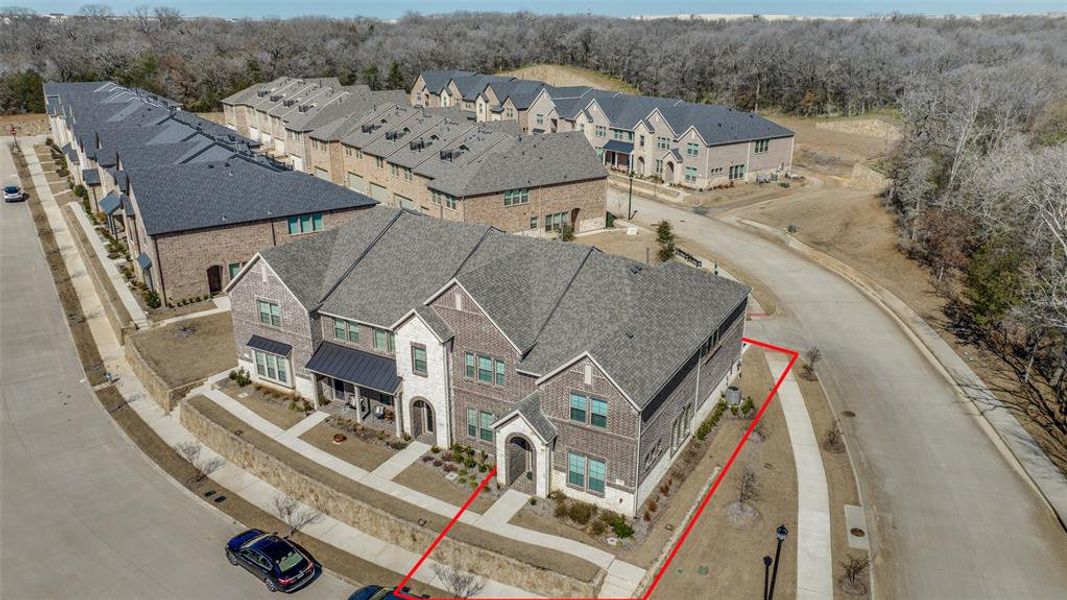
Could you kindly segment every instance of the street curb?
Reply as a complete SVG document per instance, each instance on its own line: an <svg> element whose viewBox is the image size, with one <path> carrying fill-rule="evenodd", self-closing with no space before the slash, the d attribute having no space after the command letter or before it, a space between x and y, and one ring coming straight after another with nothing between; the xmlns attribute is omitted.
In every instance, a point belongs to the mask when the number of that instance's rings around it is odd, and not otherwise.
<svg viewBox="0 0 1067 600"><path fill-rule="evenodd" d="M891 298L914 312L914 319L930 326L902 300L883 286L853 267L806 244L778 228L739 217L734 223L746 226L762 236L812 260L844 279L873 301L887 314L894 319L912 342L928 361L944 378L958 395L968 401L981 418L980 425L1000 453L1006 460L1036 492L1063 528L1067 531L1067 497L1058 499L1053 491L1045 488L1031 469L1036 470L1038 466L1029 461L1025 462L1013 451L1009 440L989 419L988 410L983 410L963 388L934 351L908 322L906 318L887 304L883 296ZM1043 450L1040 454L1048 464L1045 469L1051 468L1058 472ZM1004 410L1019 429L1025 431L1009 410ZM1067 478L1061 475L1059 484L1067 489ZM982 381L972 369L971 373L976 381ZM1036 447L1036 443L1030 437L1030 443ZM1003 408L997 401L996 408ZM931 328L935 335L940 335Z"/></svg>

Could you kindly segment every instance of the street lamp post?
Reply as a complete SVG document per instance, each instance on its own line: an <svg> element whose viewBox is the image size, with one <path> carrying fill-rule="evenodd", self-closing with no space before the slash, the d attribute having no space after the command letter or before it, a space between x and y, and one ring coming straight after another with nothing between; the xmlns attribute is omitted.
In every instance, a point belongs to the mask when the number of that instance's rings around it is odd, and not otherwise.
<svg viewBox="0 0 1067 600"><path fill-rule="evenodd" d="M770 556L764 556L763 559L765 570L763 593L763 600L767 600L768 596L768 587L770 572L770 567L773 561Z"/></svg>
<svg viewBox="0 0 1067 600"><path fill-rule="evenodd" d="M629 172L629 190L628 201L627 222L632 218L632 198L633 184L634 174L632 168Z"/></svg>
<svg viewBox="0 0 1067 600"><path fill-rule="evenodd" d="M789 532L784 524L778 527L776 531L777 545L775 556L773 563L774 565L773 572L771 577L770 586L766 600L772 600L775 588L779 564L782 545Z"/></svg>

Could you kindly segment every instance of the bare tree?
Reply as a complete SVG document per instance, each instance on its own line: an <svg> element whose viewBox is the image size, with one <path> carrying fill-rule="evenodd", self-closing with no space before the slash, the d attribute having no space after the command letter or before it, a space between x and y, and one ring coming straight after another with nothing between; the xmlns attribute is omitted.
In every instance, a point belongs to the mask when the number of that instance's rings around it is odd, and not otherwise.
<svg viewBox="0 0 1067 600"><path fill-rule="evenodd" d="M816 375L815 370L815 366L822 356L821 350L816 346L811 346L805 353L805 363L802 369L802 375L807 379L815 379Z"/></svg>
<svg viewBox="0 0 1067 600"><path fill-rule="evenodd" d="M481 577L474 574L461 571L451 566L441 563L434 563L433 570L445 589L455 598L472 598L481 592L486 587L486 581Z"/></svg>
<svg viewBox="0 0 1067 600"><path fill-rule="evenodd" d="M193 441L178 443L174 448L185 460L192 464L197 473L194 478L194 481L199 482L203 481L208 475L217 470L224 464L224 460L219 457L207 458L203 456L201 452L202 448L201 444Z"/></svg>
<svg viewBox="0 0 1067 600"><path fill-rule="evenodd" d="M737 481L737 487L738 503L742 506L751 506L761 498L761 489L755 469L751 465L746 465L742 470Z"/></svg>
<svg viewBox="0 0 1067 600"><path fill-rule="evenodd" d="M845 450L843 434L840 428L838 419L834 419L824 435L824 448L835 453L841 452Z"/></svg>
<svg viewBox="0 0 1067 600"><path fill-rule="evenodd" d="M843 587L846 592L854 594L866 593L867 585L861 578L870 565L870 558L867 554L861 555L850 555L844 560L838 562L844 571Z"/></svg>
<svg viewBox="0 0 1067 600"><path fill-rule="evenodd" d="M294 498L286 494L279 494L274 497L273 505L274 515L290 528L285 537L290 537L296 532L320 521L323 517L322 513L303 506Z"/></svg>

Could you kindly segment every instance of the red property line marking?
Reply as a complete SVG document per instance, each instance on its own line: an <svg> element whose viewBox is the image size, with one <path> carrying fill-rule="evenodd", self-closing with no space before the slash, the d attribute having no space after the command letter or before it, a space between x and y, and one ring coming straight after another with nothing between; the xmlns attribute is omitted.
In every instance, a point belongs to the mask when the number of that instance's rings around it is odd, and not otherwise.
<svg viewBox="0 0 1067 600"><path fill-rule="evenodd" d="M789 355L790 360L761 405L757 413L722 469L684 529L664 563L640 600L648 600L665 574L730 469L756 426L763 416L787 375L792 369L799 356L797 351L784 347L745 337L743 342L769 350ZM495 466L452 519L423 554L414 566L394 590L395 595L406 600L425 600L402 591L439 543L495 475L496 471ZM546 600L639 600L635 598L609 598L605 599L585 598L555 598ZM511 598L484 598L481 600L524 600ZM457 598L442 598L434 597L429 600L462 600Z"/></svg>

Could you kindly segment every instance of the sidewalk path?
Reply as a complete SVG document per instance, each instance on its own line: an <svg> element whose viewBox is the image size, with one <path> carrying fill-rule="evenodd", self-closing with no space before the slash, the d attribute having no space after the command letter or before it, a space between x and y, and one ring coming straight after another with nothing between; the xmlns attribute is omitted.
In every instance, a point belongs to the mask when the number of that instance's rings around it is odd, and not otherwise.
<svg viewBox="0 0 1067 600"><path fill-rule="evenodd" d="M305 457L355 481L371 486L398 499L445 517L452 518L460 507L401 485L381 476L378 471L370 472L337 457L285 432L223 392L212 388L212 384L227 376L224 372L208 379L205 384L191 391L190 395L202 395L212 400L247 424ZM619 598L632 596L645 575L645 569L618 559L610 553L577 541L516 526L496 519L484 520L484 516L469 509L460 517L462 522L512 539L564 553L592 562L606 570L607 576L600 592L600 597Z"/></svg>
<svg viewBox="0 0 1067 600"><path fill-rule="evenodd" d="M479 526L491 527L504 525L529 501L530 496L513 489L508 489L480 518L477 522Z"/></svg>
<svg viewBox="0 0 1067 600"><path fill-rule="evenodd" d="M834 595L828 486L818 443L807 408L792 371L782 381L778 395L785 417L796 465L798 486L797 559L797 600L832 600ZM777 380L788 366L788 360L777 354L768 354L767 358L773 377Z"/></svg>
<svg viewBox="0 0 1067 600"><path fill-rule="evenodd" d="M416 441L411 441L407 447L392 456L372 471L372 475L386 479L391 480L417 461L422 456L430 450L430 445Z"/></svg>

